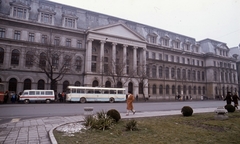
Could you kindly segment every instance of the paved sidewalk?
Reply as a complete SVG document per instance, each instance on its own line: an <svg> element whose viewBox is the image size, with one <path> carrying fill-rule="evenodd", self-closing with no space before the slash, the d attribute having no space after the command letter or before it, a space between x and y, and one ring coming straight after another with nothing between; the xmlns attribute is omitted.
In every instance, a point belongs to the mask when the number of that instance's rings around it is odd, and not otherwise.
<svg viewBox="0 0 240 144"><path fill-rule="evenodd" d="M83 115L78 115L80 116L58 117L49 117L30 119L23 120L14 122L14 121L4 124L0 125L0 144L49 144L54 143L52 144L57 144L57 143L52 132L57 127L64 124L69 123L80 121L82 121L84 117ZM142 112L138 112L137 111L135 115L130 114L129 116L126 116L125 113L121 113L121 117L123 118L127 118L148 117L158 116L171 115L176 115L181 114L180 110L172 110L170 111L160 111ZM201 108L197 109L193 109L194 113L215 112L213 111L217 108Z"/></svg>

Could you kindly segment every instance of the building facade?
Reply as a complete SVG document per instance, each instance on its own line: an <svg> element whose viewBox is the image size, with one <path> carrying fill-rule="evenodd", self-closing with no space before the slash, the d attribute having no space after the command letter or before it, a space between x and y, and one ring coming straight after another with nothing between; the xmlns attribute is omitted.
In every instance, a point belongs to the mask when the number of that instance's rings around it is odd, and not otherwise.
<svg viewBox="0 0 240 144"><path fill-rule="evenodd" d="M188 96L198 100L203 95L214 99L218 96L223 96L229 91L238 92L238 76L236 66L237 59L228 47L226 43L210 39L206 39L198 41L191 37L123 19L107 15L44 0L5 0L0 2L0 80L5 86L6 90L20 92L26 89L50 89L50 81L46 74L39 66L31 63L31 55L37 55L40 57L45 54L46 50L53 48L58 49L61 54L54 62L54 66L63 64L67 57L71 57L71 61L64 64L71 66L63 77L56 84L55 91L60 92L65 91L68 85L87 86L116 87L124 87L128 91L132 91L140 97L144 94L149 95L154 99L175 99L175 95ZM56 67L52 73L56 76L60 71L61 67Z"/></svg>

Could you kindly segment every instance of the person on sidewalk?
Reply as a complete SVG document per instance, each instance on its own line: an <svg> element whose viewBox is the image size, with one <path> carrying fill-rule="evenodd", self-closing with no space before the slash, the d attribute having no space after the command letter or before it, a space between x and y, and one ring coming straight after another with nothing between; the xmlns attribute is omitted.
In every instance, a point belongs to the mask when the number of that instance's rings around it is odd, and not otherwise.
<svg viewBox="0 0 240 144"><path fill-rule="evenodd" d="M232 99L231 92L227 92L227 96L225 97L224 102L225 100L227 105L230 104L231 104Z"/></svg>
<svg viewBox="0 0 240 144"><path fill-rule="evenodd" d="M237 110L238 108L238 100L240 100L240 99L237 94L236 92L232 97L232 99L234 103L234 106Z"/></svg>
<svg viewBox="0 0 240 144"><path fill-rule="evenodd" d="M127 105L127 111L126 116L128 116L130 111L134 112L133 113L134 115L136 111L134 110L133 106L134 96L131 92L131 91L128 92Z"/></svg>

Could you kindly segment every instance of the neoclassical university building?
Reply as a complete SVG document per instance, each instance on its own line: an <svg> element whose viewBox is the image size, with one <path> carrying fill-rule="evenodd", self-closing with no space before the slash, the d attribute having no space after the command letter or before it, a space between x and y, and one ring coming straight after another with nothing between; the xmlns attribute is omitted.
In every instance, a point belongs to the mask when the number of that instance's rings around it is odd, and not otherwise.
<svg viewBox="0 0 240 144"><path fill-rule="evenodd" d="M151 99L174 99L176 95L190 96L194 99L198 99L203 95L214 99L220 95L226 96L227 91L238 92L238 79L237 66L239 47L232 49L228 48L226 43L206 38L206 39L198 41L191 37L139 23L99 13L44 0L0 0L0 80L4 85L6 90L20 92L26 89L50 89L50 81L46 74L39 66L32 63L31 58L35 53L41 58L45 50L52 48L58 49L62 53L54 62L55 67L52 73L56 75L60 72L60 67L56 66L63 64L66 57L71 57L71 61L66 64L72 65L61 79L56 84L55 91L60 92L65 91L68 85L85 86L112 87L124 87L127 91L131 91L141 97L143 93L147 95L151 95ZM123 68L120 73L119 64L122 64Z"/></svg>

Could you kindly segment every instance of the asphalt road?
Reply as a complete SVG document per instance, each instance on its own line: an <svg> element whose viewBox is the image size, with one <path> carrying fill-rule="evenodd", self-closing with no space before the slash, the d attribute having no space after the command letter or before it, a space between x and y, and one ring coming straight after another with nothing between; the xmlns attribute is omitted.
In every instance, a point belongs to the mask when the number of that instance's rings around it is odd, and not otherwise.
<svg viewBox="0 0 240 144"><path fill-rule="evenodd" d="M63 116L82 115L84 112L84 107L93 107L94 109L94 113L102 110L106 111L110 109L115 109L119 111L121 113L126 112L126 103L83 103L85 104L77 103L52 103L48 104L44 103L34 103L26 104L20 103L22 104L0 104L0 118L2 121L5 119L22 118L20 119L27 118L57 116ZM190 106L194 109L195 108L213 108L223 106L227 103L226 102L217 100L216 101L210 100L208 101L184 101L162 102L135 102L134 105L134 109L138 112L156 111L179 110L184 106Z"/></svg>

